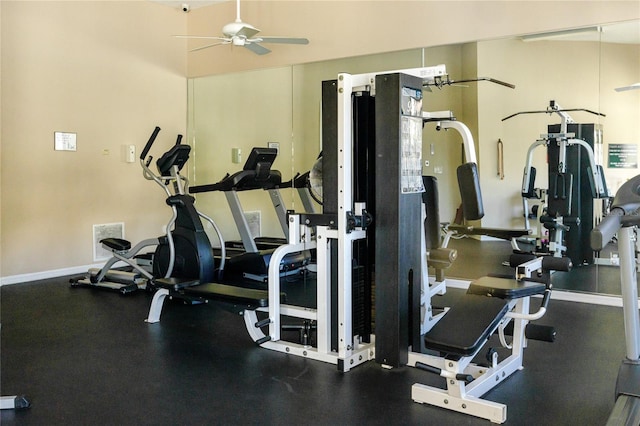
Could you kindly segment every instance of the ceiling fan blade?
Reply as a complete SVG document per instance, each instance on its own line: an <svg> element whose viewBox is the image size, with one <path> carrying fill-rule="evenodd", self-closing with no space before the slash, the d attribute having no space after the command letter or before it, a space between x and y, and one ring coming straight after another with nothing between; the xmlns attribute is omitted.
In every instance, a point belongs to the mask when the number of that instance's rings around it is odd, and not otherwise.
<svg viewBox="0 0 640 426"><path fill-rule="evenodd" d="M251 38L260 32L260 30L250 25L243 25L235 34L235 36L243 36L249 39Z"/></svg>
<svg viewBox="0 0 640 426"><path fill-rule="evenodd" d="M219 42L203 46L199 47L189 50L189 52L193 52L206 49L212 47L220 45L228 44L231 42L227 41L222 41L220 42Z"/></svg>
<svg viewBox="0 0 640 426"><path fill-rule="evenodd" d="M244 45L244 47L259 55L263 55L268 53L272 51L256 43L248 43Z"/></svg>
<svg viewBox="0 0 640 426"><path fill-rule="evenodd" d="M292 44L296 44L305 45L309 44L309 40L305 38L278 37L272 37L260 36L259 38L265 43L271 43Z"/></svg>
<svg viewBox="0 0 640 426"><path fill-rule="evenodd" d="M177 38L192 39L206 39L217 40L221 40L225 41L229 39L226 38L217 36L202 36L182 35L174 35L173 37Z"/></svg>

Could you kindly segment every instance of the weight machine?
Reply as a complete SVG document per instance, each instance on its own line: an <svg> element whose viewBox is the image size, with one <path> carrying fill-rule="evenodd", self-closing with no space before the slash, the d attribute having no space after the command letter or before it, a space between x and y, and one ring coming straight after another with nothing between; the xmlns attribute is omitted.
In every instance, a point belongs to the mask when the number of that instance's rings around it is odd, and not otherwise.
<svg viewBox="0 0 640 426"><path fill-rule="evenodd" d="M528 321L541 317L546 311L547 295L539 312L529 315L530 295L550 293L547 284L521 279L543 269L543 261L535 258L518 279L480 280L474 287L479 293L465 298L466 304L436 314L430 304L432 297L447 290L441 275L430 281L425 263L428 246L430 257L436 244L427 244L423 228L423 184L421 158L423 122L438 116L441 128L453 128L464 133L466 128L449 113L422 113L422 85L425 80L447 73L444 66L407 70L402 73L340 74L337 81L325 82L323 96L323 160L323 215L290 214L290 243L276 250L273 257L280 258L288 252L316 246L318 254L317 303L315 308L292 306L279 301L280 281L275 270L270 269L268 306L244 313L246 328L254 340L264 348L336 364L340 371L346 371L371 359L389 368L411 365L461 377L448 391L434 390L414 384L413 399L442 406L429 397L430 391L438 399L451 399L473 407L465 412L503 422L506 415L506 406L479 400L480 396L522 366L522 353L526 344L525 331ZM473 347L475 354L481 349L486 338L498 330L504 331L511 320L517 324L513 329L513 355L500 362L494 353L489 368L472 367L468 353L455 366L460 373L446 372L445 357L422 354L424 332L455 335L472 323L477 343ZM358 331L356 310L362 306L356 302L360 290L357 245L365 241L374 229L375 289L375 335ZM358 177L354 166L356 146L363 134L368 135L373 161L375 193L384 195L375 198L373 206L355 202L353 182ZM462 165L458 171L461 188L473 188L462 200L469 217L482 215L476 163ZM293 343L283 339L281 333L286 321L285 316L305 320L317 333L317 345ZM454 253L440 264L432 256L426 262L437 268L456 258ZM452 353L456 342L448 344L441 342L439 348ZM327 193L333 187L338 189L332 211L332 196ZM544 329L538 335L550 339L554 332ZM338 145L332 149L330 140L335 129ZM317 239L309 241L312 227L317 228ZM475 159L475 151L470 144L467 159ZM375 109L368 103L375 98ZM492 380L495 374L502 378L498 381ZM487 292L500 297L486 297ZM261 320L260 311L268 315ZM458 338L470 337L467 332Z"/></svg>
<svg viewBox="0 0 640 426"><path fill-rule="evenodd" d="M502 119L504 121L523 114L558 114L562 123L548 126L548 132L530 146L527 153L521 193L523 198L525 228L530 229L529 203L532 199L545 207L543 212L539 207L536 213L540 225L535 248L540 251L547 251L556 257L567 256L577 265L593 263L593 252L584 243L593 227L594 217L593 199L609 198L602 166L597 163L593 148L602 145L602 128L598 124L576 124L568 113L578 111L604 117L604 114L586 109L564 109L552 99L548 108L542 111L528 111L515 113ZM541 146L547 147L548 165L548 189L535 189L536 168L532 166L534 150ZM542 241L541 227L549 231L549 244Z"/></svg>
<svg viewBox="0 0 640 426"><path fill-rule="evenodd" d="M346 371L375 357L376 344L371 327L371 292L373 273L375 224L371 219L376 217L374 199L376 195L374 142L377 126L374 117L375 73L358 75L340 74L337 80L323 82L323 154L322 158L323 194L322 214L289 214L289 244L277 249L273 256L276 261L292 251L315 247L317 251L317 302L315 308L288 305L279 301L280 282L274 269L269 271L269 306L245 313L246 328L254 340L265 348L336 364L340 371ZM284 316L302 319L313 327L317 336L317 346L284 341L281 334ZM409 70L427 80L445 73L445 67L441 66ZM417 171L411 183L422 189L421 159L414 157L412 167ZM267 312L267 317L261 320L258 315L260 311ZM422 111L416 103L416 111ZM315 240L311 237L315 228ZM418 218L421 210L418 204Z"/></svg>
<svg viewBox="0 0 640 426"><path fill-rule="evenodd" d="M545 314L550 295L549 270L568 270L570 263L566 259L540 258L533 256L513 261L519 267L515 278L483 277L472 282L466 294L455 304L436 315L426 303L439 291L425 277L423 265L426 247L418 230L421 226L421 168L422 126L431 116L422 111L423 73L402 72L375 75L370 81L371 91L375 90L375 123L376 191L386 195L375 200L375 279L376 287L375 358L383 367L392 368L410 365L444 377L447 383L446 390L416 383L412 387L412 400L485 418L498 423L506 421L506 405L480 399L483 395L523 366L523 352L529 338L552 341L556 332L550 327L534 327L529 322L540 318ZM483 214L478 172L473 145L467 142L466 162L458 167L457 174L462 196L463 211L467 219L479 219ZM502 360L498 351L487 349L488 365L479 365L472 362L495 332L501 337L500 343L509 354ZM439 127L456 129L468 140L472 140L465 125L446 115L439 122ZM530 312L530 298L535 295L542 296L540 308L535 312ZM510 333L512 338L510 344L504 336ZM539 275L547 277L541 283Z"/></svg>

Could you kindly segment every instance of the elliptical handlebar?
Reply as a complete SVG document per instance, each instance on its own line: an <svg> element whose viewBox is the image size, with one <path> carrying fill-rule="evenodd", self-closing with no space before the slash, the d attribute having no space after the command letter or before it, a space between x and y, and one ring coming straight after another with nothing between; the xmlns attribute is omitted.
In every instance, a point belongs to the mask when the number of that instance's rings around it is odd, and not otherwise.
<svg viewBox="0 0 640 426"><path fill-rule="evenodd" d="M155 141L161 129L160 127L156 126L140 155L140 164L143 170L143 177L148 180L152 180L162 187L167 196L172 196L171 191L168 186L171 181L177 184L176 189L176 193L184 193L187 186L188 188L188 179L178 173L183 164L187 161L190 146L181 146L182 135L178 135L176 142L173 148L162 156L158 161L163 163L162 167L159 167L159 174L154 173L150 167L153 159L152 155L147 156ZM171 175L165 175L165 171ZM178 151L173 155L174 151Z"/></svg>
<svg viewBox="0 0 640 426"><path fill-rule="evenodd" d="M640 174L622 185L615 195L610 213L591 231L590 242L593 250L598 251L602 250L613 237L620 228L626 226L640 225L640 215L637 214L640 209Z"/></svg>
<svg viewBox="0 0 640 426"><path fill-rule="evenodd" d="M156 138L161 129L160 127L156 126L145 146L140 155L140 160L144 161Z"/></svg>

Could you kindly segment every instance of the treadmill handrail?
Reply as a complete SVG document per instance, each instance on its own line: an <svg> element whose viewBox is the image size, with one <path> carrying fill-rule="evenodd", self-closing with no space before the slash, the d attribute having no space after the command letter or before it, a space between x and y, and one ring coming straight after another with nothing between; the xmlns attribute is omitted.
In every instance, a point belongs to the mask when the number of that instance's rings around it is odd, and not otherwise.
<svg viewBox="0 0 640 426"><path fill-rule="evenodd" d="M242 170L232 175L228 175L218 182L213 184L209 184L193 186L189 188L189 193L195 193L219 191L227 192L228 191L242 191L262 189L266 190L278 188L282 180L281 173L277 170L271 170L269 176L264 180L258 180L255 170Z"/></svg>

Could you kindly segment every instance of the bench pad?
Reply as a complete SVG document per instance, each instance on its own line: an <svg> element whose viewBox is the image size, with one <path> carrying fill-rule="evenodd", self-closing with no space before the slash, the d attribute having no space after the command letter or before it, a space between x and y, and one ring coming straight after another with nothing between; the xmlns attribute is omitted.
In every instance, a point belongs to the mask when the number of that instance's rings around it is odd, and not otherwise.
<svg viewBox="0 0 640 426"><path fill-rule="evenodd" d="M472 282L467 291L468 294L491 296L504 299L513 299L527 297L538 294L542 294L546 289L546 285L538 282L524 280L520 281L513 278L507 278L484 276Z"/></svg>
<svg viewBox="0 0 640 426"><path fill-rule="evenodd" d="M161 278L154 280L154 284L158 287L176 291L192 286L199 285L199 280L191 278L182 278L170 277L168 278Z"/></svg>
<svg viewBox="0 0 640 426"><path fill-rule="evenodd" d="M497 298L465 293L434 327L425 335L424 339L426 348L459 357L468 356L475 354L496 329L502 319L509 309L508 300Z"/></svg>
<svg viewBox="0 0 640 426"><path fill-rule="evenodd" d="M480 227L469 225L449 225L448 229L462 235L483 235L505 240L512 240L510 239L531 235L530 231L526 229L510 229L494 228Z"/></svg>
<svg viewBox="0 0 640 426"><path fill-rule="evenodd" d="M191 287L185 288L183 294L187 296L198 297L205 299L225 301L228 302L245 304L255 308L268 306L268 292L264 290L246 288L229 285L214 283L209 283ZM285 294L281 292L281 300L286 298Z"/></svg>

